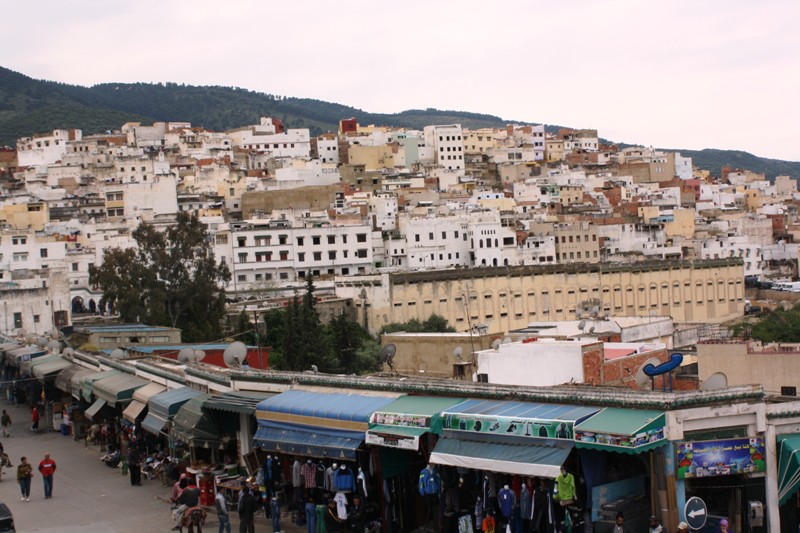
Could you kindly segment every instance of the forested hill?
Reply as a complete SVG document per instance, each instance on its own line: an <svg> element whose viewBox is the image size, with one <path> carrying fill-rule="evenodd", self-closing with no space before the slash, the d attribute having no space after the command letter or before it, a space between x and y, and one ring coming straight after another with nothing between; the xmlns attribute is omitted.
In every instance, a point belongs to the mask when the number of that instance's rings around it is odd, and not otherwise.
<svg viewBox="0 0 800 533"><path fill-rule="evenodd" d="M124 122L186 121L195 126L217 131L258 123L260 116L279 117L288 128L308 128L313 135L338 129L339 119L354 117L361 123L420 129L429 124L458 123L467 128L503 127L507 124L523 122L491 115L431 109L405 111L395 114L377 114L338 104L311 99L275 96L234 87L208 86L192 86L177 84L109 83L86 87L33 79L0 66L0 145L14 146L17 138L61 128L78 128L89 134L118 129ZM692 157L695 165L709 170L718 176L721 166L728 165L765 173L769 177L784 174L800 177L800 163L766 159L744 152L707 149L700 151L680 150L683 155ZM557 130L557 126L549 125L548 131Z"/></svg>

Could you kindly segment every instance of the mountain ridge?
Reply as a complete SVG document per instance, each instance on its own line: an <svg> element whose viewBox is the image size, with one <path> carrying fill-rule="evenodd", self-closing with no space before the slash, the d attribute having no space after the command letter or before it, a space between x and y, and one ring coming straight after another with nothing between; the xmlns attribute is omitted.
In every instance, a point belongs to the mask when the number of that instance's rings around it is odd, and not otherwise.
<svg viewBox="0 0 800 533"><path fill-rule="evenodd" d="M152 123L158 121L189 122L193 125L215 131L221 131L258 123L261 116L277 117L290 128L308 128L312 135L336 131L340 119L355 117L360 123L419 129L431 124L459 123L466 128L502 128L509 124L532 124L528 122L503 119L494 115L451 110L428 109L411 109L392 114L372 113L350 106L308 98L284 97L237 87L197 86L173 83L104 83L86 87L36 79L0 66L0 145L14 146L18 138L62 128L78 128L89 134L115 130L126 122ZM695 166L706 169L717 175L724 165L763 173L769 178L784 174L800 178L800 163L760 157L744 151L707 148L702 150L670 149L692 159ZM556 132L561 126L545 125L547 132Z"/></svg>

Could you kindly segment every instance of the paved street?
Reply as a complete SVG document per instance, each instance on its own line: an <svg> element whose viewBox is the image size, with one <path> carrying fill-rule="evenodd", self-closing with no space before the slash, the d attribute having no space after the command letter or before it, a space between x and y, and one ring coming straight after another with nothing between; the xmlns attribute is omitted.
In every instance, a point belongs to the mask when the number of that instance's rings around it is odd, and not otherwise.
<svg viewBox="0 0 800 533"><path fill-rule="evenodd" d="M169 494L170 489L162 487L158 480L143 480L142 486L131 486L127 477L122 477L120 469L111 469L98 460L100 455L97 447L88 447L56 432L44 430L34 433L30 430L30 411L25 407L16 408L2 401L0 408L6 408L13 420L12 437L1 439L14 467L6 470L0 484L0 499L13 511L17 532L101 533L168 532L172 526L168 505L164 500ZM34 466L35 475L32 481L30 502L21 502L19 486L16 481L16 467L24 454ZM59 466L54 478L53 499L44 500L42 479L36 468L45 453L49 453ZM256 521L256 531L271 531L271 525L267 524L263 512L259 512ZM211 509L204 530L216 532L218 525L215 513ZM238 531L238 517L232 517L233 530ZM291 532L301 528L289 526L281 529ZM288 525L288 515L284 514L282 525Z"/></svg>

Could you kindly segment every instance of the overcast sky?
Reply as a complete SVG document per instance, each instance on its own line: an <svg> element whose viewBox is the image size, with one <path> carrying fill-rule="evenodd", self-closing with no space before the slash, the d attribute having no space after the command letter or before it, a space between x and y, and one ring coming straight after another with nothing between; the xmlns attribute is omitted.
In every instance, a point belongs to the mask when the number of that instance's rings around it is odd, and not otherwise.
<svg viewBox="0 0 800 533"><path fill-rule="evenodd" d="M397 0L393 1L143 0L132 2L42 0L9 3L0 39L0 65L32 77L88 86L106 82L165 82L233 86L280 95L312 98L349 105L366 111L390 113L428 107L494 114L504 119L598 129L600 136L617 141L669 148L713 148L745 150L764 157L800 161L800 142L790 130L800 122L800 0L673 0L665 1L587 0L473 1Z"/></svg>

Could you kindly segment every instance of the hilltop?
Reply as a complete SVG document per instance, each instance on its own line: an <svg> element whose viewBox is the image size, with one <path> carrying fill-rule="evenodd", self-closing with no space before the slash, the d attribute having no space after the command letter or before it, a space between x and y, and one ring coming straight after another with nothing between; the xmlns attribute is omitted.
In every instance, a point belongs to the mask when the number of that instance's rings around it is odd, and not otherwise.
<svg viewBox="0 0 800 533"><path fill-rule="evenodd" d="M484 114L437 109L409 110L394 114L378 114L339 104L312 99L277 96L235 87L209 86L195 86L172 83L160 84L138 83L107 83L86 87L34 79L0 66L0 145L14 146L17 138L61 128L78 128L89 134L117 129L125 122L185 121L212 131L220 131L257 123L262 116L279 117L289 128L308 128L313 135L338 130L339 119L355 117L360 123L419 129L431 124L458 123L467 128L501 128L510 123L522 124L526 122ZM770 178L784 174L800 178L800 163L763 158L746 152L714 149L695 150L667 149L692 158L695 165L718 175L723 165L765 173ZM546 125L548 131L557 131L560 126Z"/></svg>

